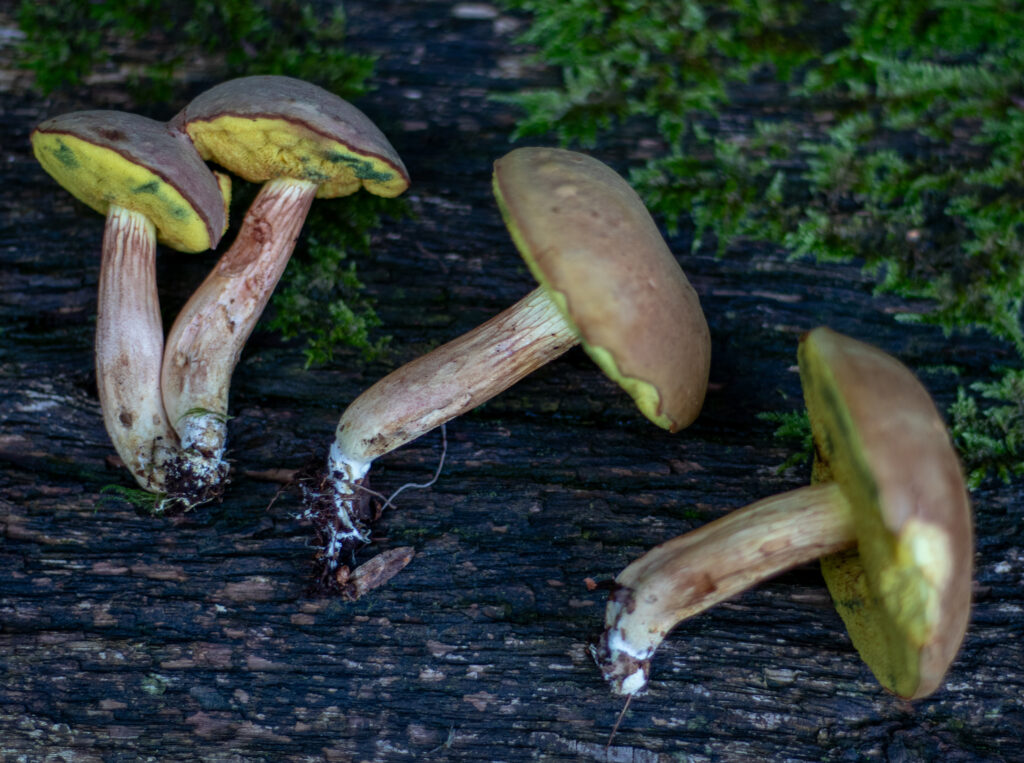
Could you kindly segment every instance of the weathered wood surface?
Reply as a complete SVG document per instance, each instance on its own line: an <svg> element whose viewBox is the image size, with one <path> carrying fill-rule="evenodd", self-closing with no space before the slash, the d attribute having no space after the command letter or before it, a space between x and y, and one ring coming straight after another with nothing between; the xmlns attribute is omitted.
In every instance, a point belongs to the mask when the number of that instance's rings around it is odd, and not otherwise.
<svg viewBox="0 0 1024 763"><path fill-rule="evenodd" d="M174 520L146 517L100 491L128 481L113 467L95 393L91 352L101 221L55 187L32 160L26 139L33 124L52 113L94 104L39 99L9 76L0 97L3 180L0 193L0 754L2 760L635 760L1022 760L1024 555L1021 486L991 486L975 494L978 543L975 610L967 641L942 691L912 705L883 693L854 653L814 566L789 573L679 628L656 656L651 691L634 701L610 750L603 748L622 703L610 696L586 652L603 616L602 594L587 592L583 578L608 579L646 548L757 498L800 485L805 474L775 471L788 454L756 414L791 406L800 393L794 367L797 334L821 322L878 344L917 368L942 404L955 394L956 379L926 369L955 360L980 373L999 353L989 342L899 325L856 269L787 262L781 253L759 249L682 260L703 302L714 336L713 384L703 415L691 429L671 436L646 424L578 350L448 427L449 457L437 486L401 496L374 551L412 545L417 556L394 581L354 603L308 596L309 534L290 495L271 504L278 486L246 475L300 465L325 446L344 403L398 362L471 327L533 288L501 225L489 188L490 162L506 150L513 115L486 95L549 75L519 68L507 18L462 18L452 2L347 2L353 46L379 54L377 90L360 103L392 139L412 172L415 217L382 229L360 271L394 340L391 360L367 365L345 351L329 366L304 371L300 348L258 331L234 379L231 430L235 476L225 501ZM381 490L430 476L440 451L436 432L381 460L374 474ZM161 291L170 317L211 259L175 260L161 260ZM633 146L627 139L597 153L621 167Z"/></svg>

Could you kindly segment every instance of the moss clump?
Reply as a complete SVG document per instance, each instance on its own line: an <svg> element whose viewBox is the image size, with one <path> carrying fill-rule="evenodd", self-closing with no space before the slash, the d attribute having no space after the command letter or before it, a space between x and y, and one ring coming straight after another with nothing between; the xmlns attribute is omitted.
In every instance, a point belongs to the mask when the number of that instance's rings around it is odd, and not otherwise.
<svg viewBox="0 0 1024 763"><path fill-rule="evenodd" d="M994 381L975 382L970 388L978 395L974 397L963 388L959 389L957 399L950 410L955 438L964 446L969 485L977 487L990 472L1006 481L1024 472L1024 372L1020 369L1006 369L998 372ZM986 402L979 405L978 396Z"/></svg>
<svg viewBox="0 0 1024 763"><path fill-rule="evenodd" d="M632 170L631 182L668 227L692 226L695 247L713 246L721 253L740 236L785 245L794 256L829 261L859 261L878 278L879 290L929 300L930 308L900 319L938 325L949 331L983 330L1013 347L1017 360L967 391L952 411L958 442L978 482L985 473L1009 478L1024 472L1024 416L1007 422L1005 409L1020 410L1024 397L1007 374L1020 374L1024 361L1024 202L1024 95L1019 76L1024 59L1024 8L998 0L966 4L885 0L833 3L725 0L714 4L685 0L504 0L504 6L530 14L533 23L522 39L537 49L537 60L562 70L562 85L503 97L523 109L517 135L554 135L564 143L590 144L623 123L652 132L653 157Z"/></svg>
<svg viewBox="0 0 1024 763"><path fill-rule="evenodd" d="M374 64L372 57L354 54L343 47L346 19L340 4L328 13L312 3L290 0L188 0L172 3L156 0L116 0L110 3L87 0L51 0L45 3L22 0L17 13L18 24L25 36L20 46L21 64L35 73L37 87L44 92L80 85L90 74L115 60L132 72L130 86L135 101L155 103L171 101L185 64L199 59L223 78L252 74L283 74L315 82L349 99L364 92Z"/></svg>
<svg viewBox="0 0 1024 763"><path fill-rule="evenodd" d="M775 439L792 451L791 455L776 469L777 473L781 473L791 468L810 464L814 454L814 446L809 416L804 408L797 411L775 411L763 412L757 416L761 420L776 425L773 435Z"/></svg>
<svg viewBox="0 0 1024 763"><path fill-rule="evenodd" d="M380 321L356 273L354 263L346 261L350 252L369 253L371 231L379 227L384 213L391 219L408 214L408 205L403 200L385 199L361 193L340 199L319 200L312 208L307 226L310 232L297 256L289 264L286 276L273 300L269 327L278 331L286 338L305 337L307 341L304 352L307 366L331 362L338 347L348 346L359 350L366 360L379 358L386 349L389 337L373 335Z"/></svg>

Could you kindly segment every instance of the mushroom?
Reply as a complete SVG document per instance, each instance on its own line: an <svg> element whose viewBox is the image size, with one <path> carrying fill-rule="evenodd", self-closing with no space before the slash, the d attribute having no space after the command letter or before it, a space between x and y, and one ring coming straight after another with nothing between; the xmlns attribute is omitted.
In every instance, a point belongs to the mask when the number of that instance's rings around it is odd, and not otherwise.
<svg viewBox="0 0 1024 763"><path fill-rule="evenodd" d="M290 257L314 196L324 198L350 195L363 187L373 194L393 198L409 186L407 170L386 137L362 112L336 95L307 82L282 76L252 76L227 81L200 94L171 121L171 126L192 140L201 156L246 179L263 184L248 211L232 245L181 310L167 337L162 380L164 405L182 444L182 472L190 476L190 490L197 500L220 492L228 470L224 457L229 382L240 355Z"/></svg>
<svg viewBox="0 0 1024 763"><path fill-rule="evenodd" d="M642 413L656 424L673 432L690 425L700 410L707 385L711 338L696 294L637 194L618 174L601 162L582 153L550 148L520 148L494 163L493 189L510 235L540 286L511 307L471 331L390 373L356 398L340 417L323 480L314 488L306 488L306 516L313 520L323 546L319 555L327 573L335 568L340 551L368 542L369 501L362 485L373 460L484 402L579 343L600 368L632 396Z"/></svg>
<svg viewBox="0 0 1024 763"><path fill-rule="evenodd" d="M44 121L30 134L34 152L43 168L78 199L106 216L100 271L95 349L98 390L106 427L117 452L140 486L153 493L173 492L173 457L178 441L165 416L160 390L160 368L163 352L163 331L156 290L155 263L156 240L182 252L199 252L216 246L226 226L227 177L220 183L188 141L167 131L166 125L132 113L94 110L69 113Z"/></svg>
<svg viewBox="0 0 1024 763"><path fill-rule="evenodd" d="M859 653L885 689L911 700L931 694L939 685L965 634L970 610L973 545L971 512L961 468L941 419L926 390L903 364L880 350L822 326L801 337L798 354L800 375L816 448L812 485L753 503L703 527L655 547L625 568L615 580L606 610L605 629L593 653L614 692L632 696L646 687L652 654L675 624L776 574L820 557L822 570L836 606Z"/></svg>

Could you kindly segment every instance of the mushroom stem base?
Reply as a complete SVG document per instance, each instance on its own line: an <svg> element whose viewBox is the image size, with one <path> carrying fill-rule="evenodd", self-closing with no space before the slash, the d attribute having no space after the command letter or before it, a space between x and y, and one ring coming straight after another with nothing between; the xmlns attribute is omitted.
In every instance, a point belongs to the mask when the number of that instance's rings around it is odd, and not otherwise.
<svg viewBox="0 0 1024 763"><path fill-rule="evenodd" d="M313 523L318 543L318 563L321 582L328 588L334 588L332 581L340 568L343 556L369 543L371 539L369 526L375 517L371 505L367 476L371 463L347 460L336 447L332 447L326 471L313 485L302 484L304 508L302 516Z"/></svg>
<svg viewBox="0 0 1024 763"><path fill-rule="evenodd" d="M365 480L372 461L479 405L577 344L578 336L542 287L538 287L512 306L472 330L397 369L366 390L349 405L339 422L324 475L303 487L305 510L302 516L313 521L320 543L319 562L327 574L339 568L340 555L370 542L369 525L375 518Z"/></svg>
<svg viewBox="0 0 1024 763"><path fill-rule="evenodd" d="M229 479L230 464L224 459L226 431L224 415L206 411L197 411L189 414L175 425L180 436L181 446L167 469L167 491L179 506L187 510L201 504L222 497Z"/></svg>

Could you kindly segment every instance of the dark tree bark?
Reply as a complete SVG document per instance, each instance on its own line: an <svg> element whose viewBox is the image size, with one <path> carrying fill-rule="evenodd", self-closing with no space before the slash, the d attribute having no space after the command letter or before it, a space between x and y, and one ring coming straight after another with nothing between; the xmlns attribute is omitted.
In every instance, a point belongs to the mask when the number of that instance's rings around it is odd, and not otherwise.
<svg viewBox="0 0 1024 763"><path fill-rule="evenodd" d="M982 337L954 337L893 321L897 301L876 298L857 268L787 261L777 250L733 248L725 257L679 255L707 313L714 341L711 391L697 424L674 436L653 428L577 349L448 427L448 461L435 487L402 495L360 561L388 549L411 546L416 556L397 577L354 602L308 594L312 540L295 498L259 476L275 469L297 469L326 448L345 403L391 368L483 321L534 288L501 223L489 186L491 161L508 150L514 112L487 97L552 76L524 67L505 17L468 18L449 2L346 2L353 47L380 55L375 91L359 104L387 133L411 170L413 217L380 229L358 269L392 338L390 358L371 364L344 350L332 364L305 371L300 346L258 329L233 380L230 431L234 476L223 502L172 519L146 516L103 488L130 484L103 430L92 367L92 340L102 220L55 186L32 159L27 134L39 120L64 110L111 105L39 98L10 76L0 95L4 182L0 189L0 758L6 760L666 760L1022 760L1024 674L1021 485L991 485L974 493L978 548L973 622L943 690L913 705L885 694L853 651L815 565L788 573L679 627L655 657L651 691L633 702L610 749L604 747L622 704L605 687L586 650L603 619L604 593L587 591L584 578L609 579L647 548L746 503L805 483L804 469L776 470L789 454L758 413L798 407L795 347L799 333L821 323L879 345L917 370L942 407L962 381L930 369L955 362L981 374L1002 350ZM441 451L436 431L378 461L373 484L382 491L430 477ZM214 258L161 255L160 282L168 322ZM620 169L635 155L636 136L625 135L593 152ZM674 252L688 251L686 236L670 241Z"/></svg>

